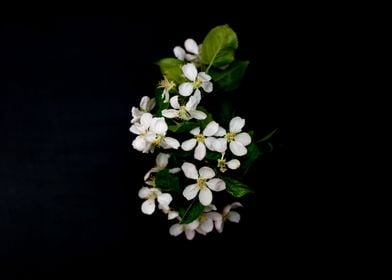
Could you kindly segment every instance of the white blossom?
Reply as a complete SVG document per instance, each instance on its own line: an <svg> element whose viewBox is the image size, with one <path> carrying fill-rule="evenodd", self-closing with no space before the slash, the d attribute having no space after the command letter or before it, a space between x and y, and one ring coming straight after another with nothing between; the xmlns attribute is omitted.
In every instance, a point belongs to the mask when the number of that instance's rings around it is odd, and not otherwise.
<svg viewBox="0 0 392 280"><path fill-rule="evenodd" d="M194 128L189 132L195 137L185 141L181 144L181 148L185 151L189 151L195 148L194 153L194 158L198 160L204 159L206 152L206 146L210 150L214 151L213 145L216 138L212 137L219 129L219 124L212 120L205 128L201 134L200 131L200 127Z"/></svg>
<svg viewBox="0 0 392 280"><path fill-rule="evenodd" d="M197 219L192 222L188 224L182 224L178 223L171 226L169 230L170 235L175 236L177 236L184 232L185 232L186 237L188 240L192 240L194 238L196 227L197 229L199 225L199 221Z"/></svg>
<svg viewBox="0 0 392 280"><path fill-rule="evenodd" d="M219 226L220 228L222 221L223 223L223 218L221 214L217 212L211 210L216 210L216 207L213 205L209 205L213 207L206 206L204 210L204 213L201 214L198 219L199 221L199 226L196 230L199 234L205 235L212 231L214 227L214 224Z"/></svg>
<svg viewBox="0 0 392 280"><path fill-rule="evenodd" d="M221 158L216 161L218 161L217 166L220 170L223 173L227 171L227 168L234 170L239 168L241 163L240 162L238 159L233 159L228 161L225 159L225 155L223 152Z"/></svg>
<svg viewBox="0 0 392 280"><path fill-rule="evenodd" d="M173 109L168 109L162 110L162 115L167 118L178 118L184 120L189 120L194 118L198 120L202 120L206 118L207 116L204 112L197 110L197 107L200 102L201 98L201 96L200 92L196 92L195 94L191 96L186 104L187 105L180 105L178 100L179 96L178 95L174 96L170 99L170 103Z"/></svg>
<svg viewBox="0 0 392 280"><path fill-rule="evenodd" d="M176 85L173 81L169 81L165 75L164 78L164 79L160 81L158 86L159 88L163 88L162 97L163 99L164 97L164 103L165 103L169 102L170 92Z"/></svg>
<svg viewBox="0 0 392 280"><path fill-rule="evenodd" d="M231 211L231 209L236 209L234 208L242 207L242 204L238 202L234 202L234 203L228 205L223 209L222 214L223 222L221 223L215 223L215 224L217 231L221 233L223 231L224 225L223 221L224 222L228 220L235 223L239 223L240 219L240 215L239 213L235 211Z"/></svg>
<svg viewBox="0 0 392 280"><path fill-rule="evenodd" d="M188 63L182 66L182 69L184 76L190 81L180 84L179 88L179 93L184 96L190 96L193 92L195 89L195 92L200 92L199 88L201 87L205 92L212 92L213 88L213 85L211 81L210 83L211 78L212 77L204 72L202 72L198 73L198 71L196 67L193 63Z"/></svg>
<svg viewBox="0 0 392 280"><path fill-rule="evenodd" d="M142 187L139 191L138 195L141 198L146 200L142 203L141 209L144 214L151 215L155 210L156 205L155 204L155 200L157 200L159 205L164 208L167 208L172 200L172 196L168 193L162 193L159 189L155 188Z"/></svg>
<svg viewBox="0 0 392 280"><path fill-rule="evenodd" d="M130 131L135 134L138 135L134 140L132 143L133 148L144 153L147 153L150 149L152 143L147 140L147 136L153 117L150 113L144 113L140 118L140 122L135 123L130 127Z"/></svg>
<svg viewBox="0 0 392 280"><path fill-rule="evenodd" d="M184 43L185 49L179 46L176 46L173 51L175 56L180 60L184 61L184 60L188 61L192 61L198 58L199 52L200 47L197 44L195 40L188 38Z"/></svg>
<svg viewBox="0 0 392 280"><path fill-rule="evenodd" d="M131 123L134 123L139 122L140 119L143 114L149 112L154 108L156 103L154 98L151 98L151 99L147 96L143 96L140 102L140 109L135 107L132 107L132 117Z"/></svg>
<svg viewBox="0 0 392 280"><path fill-rule="evenodd" d="M218 192L224 190L226 186L224 181L218 178L214 178L215 174L214 170L207 166L200 168L198 172L194 164L186 162L182 164L182 169L186 177L192 179L196 180L195 184L188 185L183 191L183 195L188 201L194 198L198 195L199 200L202 205L206 206L212 203L213 197L211 190Z"/></svg>

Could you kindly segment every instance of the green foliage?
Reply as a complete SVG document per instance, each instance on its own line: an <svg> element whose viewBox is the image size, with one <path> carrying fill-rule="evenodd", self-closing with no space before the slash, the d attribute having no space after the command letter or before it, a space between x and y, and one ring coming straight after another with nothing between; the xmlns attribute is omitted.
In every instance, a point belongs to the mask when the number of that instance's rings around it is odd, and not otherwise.
<svg viewBox="0 0 392 280"><path fill-rule="evenodd" d="M160 189L165 192L171 191L175 192L179 192L180 190L180 186L178 176L174 175L169 172L169 169L165 168L155 174L155 181L156 187Z"/></svg>
<svg viewBox="0 0 392 280"><path fill-rule="evenodd" d="M252 142L252 143L247 146L247 154L245 158L241 163L241 168L243 171L244 176L249 170L253 164L262 154L262 153L256 144Z"/></svg>
<svg viewBox="0 0 392 280"><path fill-rule="evenodd" d="M215 67L221 67L229 64L234 61L235 57L235 51L238 47L238 41L236 33L227 25L222 25L214 28L208 33L204 40L202 45L201 56L201 62L206 65L211 65Z"/></svg>
<svg viewBox="0 0 392 280"><path fill-rule="evenodd" d="M238 198L243 196L249 193L253 192L248 186L239 181L229 177L224 177L226 178L223 178L226 184L226 188L227 192L231 194L233 196Z"/></svg>
<svg viewBox="0 0 392 280"><path fill-rule="evenodd" d="M232 63L228 68L222 70L215 68L211 69L209 73L214 81L219 87L221 89L226 91L230 91L234 90L238 88L243 77L249 64L249 61L243 61L237 60Z"/></svg>
<svg viewBox="0 0 392 280"><path fill-rule="evenodd" d="M204 209L204 207L199 201L197 197L196 197L188 207L187 209L183 208L180 208L179 213L182 218L180 223L183 224L188 224L192 222L200 216Z"/></svg>
<svg viewBox="0 0 392 280"><path fill-rule="evenodd" d="M158 117L162 117L162 110L170 108L169 107L169 102L164 102L163 89L159 88L158 87L155 91L155 96L156 106L154 112L155 110L155 116Z"/></svg>
<svg viewBox="0 0 392 280"><path fill-rule="evenodd" d="M184 63L184 62L175 58L165 58L158 61L158 64L163 75L166 76L169 81L173 81L177 84L184 83L185 79L183 75L181 67Z"/></svg>

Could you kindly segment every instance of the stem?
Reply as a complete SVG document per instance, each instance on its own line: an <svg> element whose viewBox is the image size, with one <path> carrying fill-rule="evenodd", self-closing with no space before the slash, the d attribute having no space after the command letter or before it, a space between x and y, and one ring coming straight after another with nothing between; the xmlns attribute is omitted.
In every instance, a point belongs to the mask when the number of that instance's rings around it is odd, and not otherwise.
<svg viewBox="0 0 392 280"><path fill-rule="evenodd" d="M183 217L182 217L180 222L182 222L183 219L187 214L190 210L196 200L197 196L196 199L195 197L190 205L189 205L184 214Z"/></svg>

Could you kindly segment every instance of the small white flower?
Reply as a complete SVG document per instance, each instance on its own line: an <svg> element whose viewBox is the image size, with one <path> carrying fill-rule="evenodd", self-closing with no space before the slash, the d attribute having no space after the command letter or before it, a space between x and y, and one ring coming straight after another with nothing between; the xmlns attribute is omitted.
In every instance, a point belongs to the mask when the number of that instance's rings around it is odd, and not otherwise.
<svg viewBox="0 0 392 280"><path fill-rule="evenodd" d="M192 222L193 223L185 224L180 224L178 223L171 226L169 230L170 235L174 236L178 236L179 235L183 232L185 232L186 237L188 240L192 240L194 238L196 229L199 225L199 221L197 219Z"/></svg>
<svg viewBox="0 0 392 280"><path fill-rule="evenodd" d="M239 168L240 166L240 161L236 159L231 159L233 160L228 161L224 158L225 154L223 153L220 160L219 158L218 160L217 167L221 169L219 170L223 173L227 171L227 167L230 169L234 170Z"/></svg>
<svg viewBox="0 0 392 280"><path fill-rule="evenodd" d="M140 119L143 114L149 112L154 108L156 103L154 98L151 98L151 99L147 96L143 96L140 102L140 109L136 108L137 107L132 107L132 114L133 120L132 118L131 123L134 123L139 122Z"/></svg>
<svg viewBox="0 0 392 280"><path fill-rule="evenodd" d="M194 199L198 193L200 203L205 206L211 204L213 197L211 190L218 192L224 190L226 186L224 181L218 178L214 178L216 173L209 167L204 167L200 168L198 172L194 164L186 162L182 164L182 169L186 177L192 179L196 180L196 184L189 185L185 188L183 192L183 196L188 200Z"/></svg>
<svg viewBox="0 0 392 280"><path fill-rule="evenodd" d="M230 121L229 128L229 132L223 129L219 129L216 136L224 135L224 138L221 138L214 142L214 149L217 151L222 152L226 151L227 147L227 143L229 143L230 150L234 155L239 156L243 156L247 154L247 150L246 146L251 143L251 138L249 134L245 132L240 133L245 124L245 120L239 117L235 117Z"/></svg>
<svg viewBox="0 0 392 280"><path fill-rule="evenodd" d="M207 116L204 112L197 110L196 109L201 100L201 96L200 92L196 92L195 94L191 96L185 106L184 105L180 105L178 100L179 96L178 95L174 96L170 99L170 103L173 109L166 109L162 111L162 115L167 118L178 118L184 120L189 120L193 118L197 119L198 120L202 120L206 118Z"/></svg>
<svg viewBox="0 0 392 280"><path fill-rule="evenodd" d="M222 223L218 223L215 224L217 231L221 233L223 231L224 223L223 224L224 221L228 220L232 222L239 223L240 219L240 215L239 213L235 211L231 211L231 209L236 209L234 208L242 207L242 204L238 202L234 202L234 203L228 205L223 209L222 213L223 221Z"/></svg>
<svg viewBox="0 0 392 280"><path fill-rule="evenodd" d="M143 199L146 199L142 204L141 208L143 213L149 215L151 215L155 210L156 205L155 204L155 200L158 200L158 204L163 208L167 208L172 200L172 196L168 193L162 193L159 189L155 188L142 187L139 191L138 196Z"/></svg>
<svg viewBox="0 0 392 280"><path fill-rule="evenodd" d="M213 150L213 144L216 138L212 137L219 129L219 124L212 120L205 128L201 134L200 132L200 128L198 127L191 130L190 133L195 137L185 141L181 144L181 148L185 151L189 151L196 147L194 154L194 158L198 160L204 159L206 152L206 146L209 150Z"/></svg>
<svg viewBox="0 0 392 280"><path fill-rule="evenodd" d="M202 72L198 73L198 70L197 70L195 65L191 63L188 63L182 66L182 70L184 75L190 82L186 82L181 84L179 87L179 93L184 96L190 96L193 92L195 88L195 92L200 92L199 88L201 87L206 92L212 92L213 88L213 85L211 81L210 83L211 78L212 77L204 72Z"/></svg>
<svg viewBox="0 0 392 280"><path fill-rule="evenodd" d="M148 180L151 174L152 173L156 173L165 169L168 164L170 156L170 154L163 153L159 153L156 158L156 166L152 168L145 174L144 179L146 181ZM173 168L169 170L170 173L175 174L179 172L180 172L181 169L179 168Z"/></svg>
<svg viewBox="0 0 392 280"><path fill-rule="evenodd" d="M191 39L187 39L184 44L185 48L185 50L181 47L180 46L176 46L173 51L175 56L180 60L185 61L183 60L190 61L196 60L199 54L199 47L195 41L196 40ZM185 52L187 51L188 53Z"/></svg>
<svg viewBox="0 0 392 280"><path fill-rule="evenodd" d="M199 234L205 235L213 230L215 223L215 228L218 223L219 228L223 220L223 218L221 214L217 212L206 209L209 207L205 207L204 213L202 213L198 219L199 221L199 226L196 230ZM213 210L216 210L216 206L215 209Z"/></svg>
<svg viewBox="0 0 392 280"><path fill-rule="evenodd" d="M160 117L161 118L153 118L150 125L149 130L145 137L148 142L151 143L150 151L153 152L155 147L157 146L161 147L165 149L171 149L169 148L177 149L180 145L180 143L174 138L170 137L166 137L166 135L168 128L164 118Z"/></svg>
<svg viewBox="0 0 392 280"><path fill-rule="evenodd" d="M159 88L163 88L162 97L164 97L164 103L165 103L169 102L170 92L176 85L173 81L169 81L165 75L164 78L164 79L160 81L158 86Z"/></svg>
<svg viewBox="0 0 392 280"><path fill-rule="evenodd" d="M150 150L151 144L146 138L147 135L152 121L153 120L153 116L149 113L145 113L141 116L140 121L140 123L135 123L130 127L130 131L138 136L133 140L132 145L135 149L144 153L146 153Z"/></svg>

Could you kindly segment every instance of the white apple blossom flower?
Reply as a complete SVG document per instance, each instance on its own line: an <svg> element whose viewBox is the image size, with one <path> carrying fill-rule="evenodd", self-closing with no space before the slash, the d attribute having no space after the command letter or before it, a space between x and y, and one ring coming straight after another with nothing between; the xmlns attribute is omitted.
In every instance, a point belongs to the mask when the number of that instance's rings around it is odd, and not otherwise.
<svg viewBox="0 0 392 280"><path fill-rule="evenodd" d="M146 181L150 178L151 174L152 173L156 173L165 169L168 164L170 156L170 154L163 153L159 153L156 158L156 163L155 167L152 168L145 174L144 179ZM170 173L175 174L181 171L181 169L179 168L173 168L169 170Z"/></svg>
<svg viewBox="0 0 392 280"><path fill-rule="evenodd" d="M180 105L178 100L179 96L178 95L174 96L170 99L170 103L173 109L168 109L162 110L162 115L167 118L178 118L184 120L189 120L193 118L194 118L198 120L202 120L206 118L207 116L205 113L196 109L201 100L201 96L200 92L196 92L195 94L191 96L185 106L184 105Z"/></svg>
<svg viewBox="0 0 392 280"><path fill-rule="evenodd" d="M241 163L240 162L238 159L234 159L227 161L225 158L225 153L222 153L221 159L216 160L218 161L217 166L220 170L223 173L227 171L227 168L234 170L239 168Z"/></svg>
<svg viewBox="0 0 392 280"><path fill-rule="evenodd" d="M200 92L199 88L201 87L205 92L212 92L213 88L213 85L211 81L210 83L211 78L212 77L204 72L202 72L198 73L198 71L196 67L193 63L188 63L182 66L182 70L184 75L190 82L186 82L179 85L179 93L184 96L190 96L193 92L195 89L195 92Z"/></svg>
<svg viewBox="0 0 392 280"><path fill-rule="evenodd" d="M142 187L139 191L138 196L143 199L147 199L142 203L141 209L144 214L151 215L155 210L156 205L155 204L155 200L157 200L159 205L161 205L161 207L168 207L168 206L172 200L172 196L168 193L162 193L159 189L155 188Z"/></svg>
<svg viewBox="0 0 392 280"><path fill-rule="evenodd" d="M143 96L140 102L140 109L135 107L132 107L132 117L131 123L134 123L139 122L139 121L141 117L144 113L149 112L154 108L156 103L154 98L151 98L151 99L147 96Z"/></svg>
<svg viewBox="0 0 392 280"><path fill-rule="evenodd" d="M230 122L229 127L229 132L223 129L219 129L215 136L224 135L224 138L217 139L214 143L214 148L215 150L223 153L227 148L227 143L229 143L230 150L234 155L239 156L243 156L247 154L247 150L246 146L251 143L251 136L245 132L241 132L245 124L245 120L237 116L233 118Z"/></svg>
<svg viewBox="0 0 392 280"><path fill-rule="evenodd" d="M192 222L188 224L182 224L178 223L171 226L169 230L170 235L174 236L178 236L179 235L183 232L185 232L186 237L188 240L192 240L194 238L196 229L199 225L199 221L197 219Z"/></svg>
<svg viewBox="0 0 392 280"><path fill-rule="evenodd" d="M185 48L185 50L181 47L180 46L176 46L173 51L175 56L180 60L184 61L184 60L188 61L192 61L198 58L199 52L200 47L197 44L195 40L188 38L190 39L185 40L184 44Z"/></svg>
<svg viewBox="0 0 392 280"><path fill-rule="evenodd" d="M162 97L163 99L164 97L164 103L165 103L169 102L170 92L176 85L173 81L169 81L165 75L164 78L164 79L159 82L158 88L163 88Z"/></svg>
<svg viewBox="0 0 392 280"><path fill-rule="evenodd" d="M196 230L199 234L205 235L213 230L214 226L214 225L218 224L219 227L222 222L223 222L223 218L221 214L217 212L211 210L216 210L216 207L212 204L209 206L205 207L204 211L205 212L200 215L198 219L199 221L199 226Z"/></svg>
<svg viewBox="0 0 392 280"><path fill-rule="evenodd" d="M135 123L130 127L130 131L135 134L138 135L134 140L132 143L133 148L144 153L146 153L150 150L151 144L146 138L148 132L153 118L152 114L148 113L144 113L140 118L140 122L136 123Z"/></svg>
<svg viewBox="0 0 392 280"><path fill-rule="evenodd" d="M198 160L204 159L206 152L206 146L209 150L213 150L213 144L216 138L212 137L219 129L219 124L212 120L205 128L201 134L200 131L200 127L194 128L189 132L195 137L185 141L181 144L181 148L185 151L189 151L195 148L194 153L194 158Z"/></svg>
<svg viewBox="0 0 392 280"><path fill-rule="evenodd" d="M215 223L215 224L217 231L221 233L223 231L224 225L223 221L224 222L228 220L232 222L239 223L240 219L240 215L239 213L235 211L231 211L231 209L236 209L234 208L242 207L242 204L238 202L234 202L234 203L228 205L223 209L222 214L223 222L221 223Z"/></svg>
<svg viewBox="0 0 392 280"><path fill-rule="evenodd" d="M183 192L183 196L188 200L194 199L198 193L200 203L205 206L211 204L213 197L211 190L218 192L224 190L226 186L224 181L218 178L214 178L215 174L214 170L209 167L204 167L200 168L198 172L194 164L186 162L182 164L182 169L186 177L192 179L196 180L196 184L189 185L185 188Z"/></svg>

